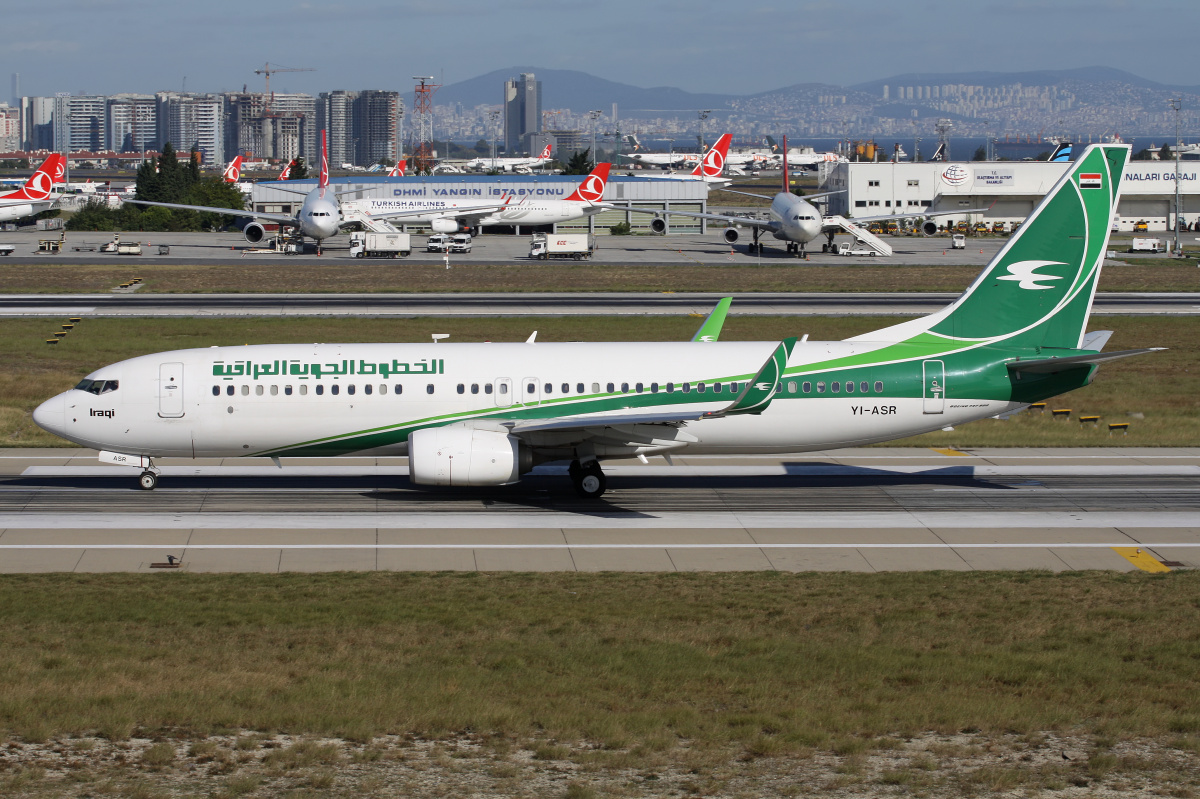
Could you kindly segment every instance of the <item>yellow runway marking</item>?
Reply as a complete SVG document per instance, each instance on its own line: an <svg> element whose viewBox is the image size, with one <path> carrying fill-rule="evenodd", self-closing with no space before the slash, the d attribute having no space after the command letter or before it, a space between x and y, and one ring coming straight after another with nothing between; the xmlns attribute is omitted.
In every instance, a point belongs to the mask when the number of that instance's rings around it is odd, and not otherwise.
<svg viewBox="0 0 1200 799"><path fill-rule="evenodd" d="M947 456L969 456L969 453L963 452L953 448L930 448L935 452Z"/></svg>
<svg viewBox="0 0 1200 799"><path fill-rule="evenodd" d="M1131 547L1113 547L1112 549L1141 570L1154 573L1169 572L1169 568L1141 548Z"/></svg>

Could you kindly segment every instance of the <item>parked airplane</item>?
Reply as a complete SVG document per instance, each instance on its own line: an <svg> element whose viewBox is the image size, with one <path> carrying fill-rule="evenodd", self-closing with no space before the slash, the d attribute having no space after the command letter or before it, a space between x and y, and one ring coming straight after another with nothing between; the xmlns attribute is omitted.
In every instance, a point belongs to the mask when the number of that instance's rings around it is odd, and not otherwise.
<svg viewBox="0 0 1200 799"><path fill-rule="evenodd" d="M285 181L290 179L290 175L293 168L297 162L293 159L286 164L277 179L279 181Z"/></svg>
<svg viewBox="0 0 1200 799"><path fill-rule="evenodd" d="M514 157L478 158L467 161L463 168L468 170L483 171L496 170L505 172L530 171L535 167L540 167L549 163L551 152L551 145L547 144L537 157L529 158Z"/></svg>
<svg viewBox="0 0 1200 799"><path fill-rule="evenodd" d="M337 234L343 224L349 224L344 220L339 196L360 191L355 189L336 192L330 188L326 138L326 133L322 130L320 174L316 187L307 189L273 186L276 190L301 195L305 198L299 210L293 215L252 211L239 211L234 209L139 200L127 200L133 203L171 208L212 212L233 216L248 216L255 219L243 229L244 237L251 243L260 243L266 236L266 231L261 222L272 222L298 231L301 235L314 239L319 253L322 241ZM377 214L384 218L388 214Z"/></svg>
<svg viewBox="0 0 1200 799"><path fill-rule="evenodd" d="M1059 142L1056 146L1054 150L1046 160L1050 162L1069 162L1071 159L1073 146L1071 142Z"/></svg>
<svg viewBox="0 0 1200 799"><path fill-rule="evenodd" d="M525 198L516 203L510 194L502 202L474 203L467 201L420 199L395 200L367 199L356 201L356 206L372 218L396 219L405 223L428 225L434 232L447 233L466 231L473 228L497 225L540 225L560 223L590 216L613 207L602 200L610 168L609 163L600 163L583 180L572 194L563 200Z"/></svg>
<svg viewBox="0 0 1200 799"><path fill-rule="evenodd" d="M407 160L405 159L400 159L393 167L388 174L389 177L401 177L405 176Z"/></svg>
<svg viewBox="0 0 1200 799"><path fill-rule="evenodd" d="M728 215L668 210L658 210L629 207L632 212L654 214L656 218L651 222L651 229L659 234L665 232L670 214L729 223L723 234L726 243L733 244L741 237L735 225L752 227L753 238L749 252L762 252L763 246L759 239L761 233L770 232L775 238L787 242L786 250L803 256L807 244L823 234L828 238L824 250L832 248L834 236L840 231L848 232L864 241L871 241L873 246L885 255L890 255L890 248L859 225L864 223L905 218L924 218L941 215L978 213L987 209L961 209L953 211L898 213L855 218L851 221L840 217L824 217L811 200L839 192L828 192L801 197L791 193L788 160L786 155L783 160L783 189L773 197L738 191L732 192L772 200L767 220ZM928 220L922 230L929 235L936 233L936 224ZM784 136L784 150L786 154L787 144Z"/></svg>
<svg viewBox="0 0 1200 799"><path fill-rule="evenodd" d="M45 401L32 414L38 426L82 446L99 449L102 462L142 468L139 485L150 490L158 483L157 458L257 457L408 456L410 480L417 485L490 486L514 483L537 463L566 460L577 492L598 498L607 488L601 459L692 454L793 453L883 442L995 416L1090 384L1100 363L1153 350L1101 352L1110 334L1086 330L1130 147L1093 144L1061 178L966 291L952 304L933 314L838 342L798 340L716 343L712 324L691 342L452 344L274 344L182 350L141 356L94 370L74 388Z"/></svg>
<svg viewBox="0 0 1200 799"><path fill-rule="evenodd" d="M726 169L726 158L732 138L731 134L726 133L720 137L698 162L692 172L687 174L670 173L656 174L649 176L654 179L681 180L702 180L711 185L726 186L733 182L729 178L723 177L723 173Z"/></svg>
<svg viewBox="0 0 1200 799"><path fill-rule="evenodd" d="M25 218L49 209L60 196L54 189L62 187L65 169L65 157L61 154L52 152L20 188L15 191L0 195L0 221L9 221Z"/></svg>
<svg viewBox="0 0 1200 799"><path fill-rule="evenodd" d="M223 178L225 182L232 183L237 183L240 178L241 168L244 156L238 155L228 164L223 173Z"/></svg>
<svg viewBox="0 0 1200 799"><path fill-rule="evenodd" d="M628 154L622 154L621 158L628 160L640 165L657 167L668 169L674 166L688 163L689 155L693 162L698 161L698 156L686 153L660 153L642 152L640 143L635 136L627 136L626 140L634 146L634 151Z"/></svg>
<svg viewBox="0 0 1200 799"><path fill-rule="evenodd" d="M785 147L781 151L772 137L768 136L767 141L773 152L775 165L781 164L786 154L789 165L814 170L822 163L843 163L848 160L845 156L835 152L817 152L814 148L808 147L794 148L787 150L785 137ZM901 150L901 157L907 157L906 153Z"/></svg>

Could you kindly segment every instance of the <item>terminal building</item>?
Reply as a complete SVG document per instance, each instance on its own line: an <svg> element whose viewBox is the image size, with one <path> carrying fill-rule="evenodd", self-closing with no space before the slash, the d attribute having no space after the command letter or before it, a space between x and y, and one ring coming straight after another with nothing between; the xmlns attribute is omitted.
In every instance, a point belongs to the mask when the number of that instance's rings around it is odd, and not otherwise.
<svg viewBox="0 0 1200 799"><path fill-rule="evenodd" d="M828 198L828 212L850 218L912 212L987 208L984 212L962 216L968 223L1022 222L1072 164L1049 162L1002 162L842 163L834 165L825 175L821 191L842 191ZM1131 232L1138 221L1145 221L1150 230L1170 230L1175 216L1175 163L1167 161L1130 161L1125 170L1116 220L1118 231ZM1180 170L1181 212L1183 222L1190 226L1200 221L1200 162L1182 161Z"/></svg>
<svg viewBox="0 0 1200 799"><path fill-rule="evenodd" d="M509 196L513 205L524 199L564 200L577 189L584 176L576 175L454 175L399 177L395 178L367 175L331 179L331 184L345 202L362 199L395 200L457 200L469 203L504 202ZM607 182L603 198L605 202L657 210L672 210L707 213L707 186L703 181L671 180L638 177L612 176ZM489 227L486 232L526 234L537 232L589 232L599 235L607 235L611 226L627 221L633 232L649 232L652 215L613 209L586 218L570 220L551 226ZM254 185L251 197L254 210L264 213L295 214L303 200L303 196L276 189L278 182L261 182ZM705 220L677 216L672 218L669 230L673 234L691 234L707 232ZM312 181L290 181L283 184L290 188L311 188ZM408 225L407 230L418 231L420 226ZM401 219L392 223L402 228Z"/></svg>

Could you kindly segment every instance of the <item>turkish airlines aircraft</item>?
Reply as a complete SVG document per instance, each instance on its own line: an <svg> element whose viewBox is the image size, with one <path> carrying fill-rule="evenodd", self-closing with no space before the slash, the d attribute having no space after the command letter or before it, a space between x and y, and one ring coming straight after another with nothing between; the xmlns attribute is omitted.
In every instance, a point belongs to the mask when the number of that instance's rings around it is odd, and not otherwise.
<svg viewBox="0 0 1200 799"><path fill-rule="evenodd" d="M52 153L19 189L0 196L0 221L9 221L25 218L49 209L60 196L54 190L56 186L62 187L66 160L62 154Z"/></svg>
<svg viewBox="0 0 1200 799"><path fill-rule="evenodd" d="M304 195L305 199L297 213L292 215L214 207L132 200L127 201L138 204L171 208L211 212L233 216L249 216L256 219L243 229L244 237L251 243L260 243L267 235L261 221L271 222L297 230L302 235L314 239L320 253L320 242L338 233L343 222L338 193L330 189L326 137L326 133L322 130L320 175L317 186L310 190L291 189L277 186L277 190ZM349 194L351 189L340 193Z"/></svg>
<svg viewBox="0 0 1200 799"><path fill-rule="evenodd" d="M1090 384L1100 363L1153 350L1102 351L1111 333L1086 330L1130 147L1123 144L1089 146L958 299L938 312L838 342L797 341L719 342L720 319L710 318L690 342L592 343L417 343L273 344L181 350L145 355L96 369L73 388L42 403L32 414L37 425L80 446L98 449L101 462L140 468L140 487L153 490L159 478L153 459L262 457L281 458L407 455L410 482L438 486L494 486L515 483L537 463L564 461L578 494L595 499L607 489L601 459L666 455L801 453L887 441L997 416Z"/></svg>
<svg viewBox="0 0 1200 799"><path fill-rule="evenodd" d="M388 177L405 177L407 160L405 159L400 159L394 166L388 174Z"/></svg>
<svg viewBox="0 0 1200 799"><path fill-rule="evenodd" d="M289 180L292 168L296 165L296 161L292 160L286 164L277 179L279 181L284 181Z"/></svg>
<svg viewBox="0 0 1200 799"><path fill-rule="evenodd" d="M732 180L722 176L727 164L726 159L732 138L731 134L727 133L722 135L704 155L690 174L665 173L645 176L654 179L679 180L702 180L711 186L723 187L731 184Z"/></svg>
<svg viewBox="0 0 1200 799"><path fill-rule="evenodd" d="M405 200L368 199L356 201L358 208L374 218L393 219L408 223L428 225L434 232L447 233L466 231L476 227L499 225L540 225L560 223L587 217L612 208L613 204L602 202L610 167L609 163L600 163L583 180L573 193L563 200L526 198L514 203L511 194L501 203L475 203L450 200L411 199Z"/></svg>
<svg viewBox="0 0 1200 799"><path fill-rule="evenodd" d="M733 244L739 239L739 232L734 225L752 227L753 241L749 248L749 252L763 252L759 237L762 232L769 232L777 239L787 242L786 250L804 256L806 244L825 234L831 246L836 233L846 229L837 218L827 220L811 200L839 192L828 192L800 197L791 192L787 155L783 159L783 186L781 191L772 197L745 192L729 190L735 193L771 200L769 216L766 220L725 215L670 210L666 211L629 207L632 212L669 216L673 214L729 223L723 234L726 243ZM876 221L907 218L915 219L942 215L979 213L987 209L961 209L954 211L899 213L853 218L854 225ZM665 232L667 225L663 218L655 218L650 225L653 231L660 233ZM928 235L936 232L936 223L925 222L934 229L923 228ZM786 135L783 148L787 152Z"/></svg>
<svg viewBox="0 0 1200 799"><path fill-rule="evenodd" d="M479 171L489 171L493 169L506 172L523 171L531 171L535 167L541 167L549 162L551 153L551 145L547 144L537 157L529 158L512 157L484 158L472 159L464 164L464 169Z"/></svg>
<svg viewBox="0 0 1200 799"><path fill-rule="evenodd" d="M238 155L230 162L224 171L223 176L224 181L230 183L237 183L240 178L240 172L243 161L243 156Z"/></svg>

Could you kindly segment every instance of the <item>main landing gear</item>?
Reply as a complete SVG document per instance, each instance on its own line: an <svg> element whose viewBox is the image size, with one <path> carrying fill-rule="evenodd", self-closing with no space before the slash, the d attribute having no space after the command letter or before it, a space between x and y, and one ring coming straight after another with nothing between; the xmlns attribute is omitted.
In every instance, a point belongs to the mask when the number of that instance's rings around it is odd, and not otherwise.
<svg viewBox="0 0 1200 799"><path fill-rule="evenodd" d="M158 481L158 476L156 472L147 469L140 474L138 482L140 488L147 491L155 489Z"/></svg>
<svg viewBox="0 0 1200 799"><path fill-rule="evenodd" d="M764 246L759 240L760 230L756 227L752 228L753 242L747 245L747 250L748 254L762 254Z"/></svg>
<svg viewBox="0 0 1200 799"><path fill-rule="evenodd" d="M577 493L586 498L598 498L606 492L606 478L597 459L583 463L575 459L569 466L568 473L572 480Z"/></svg>

